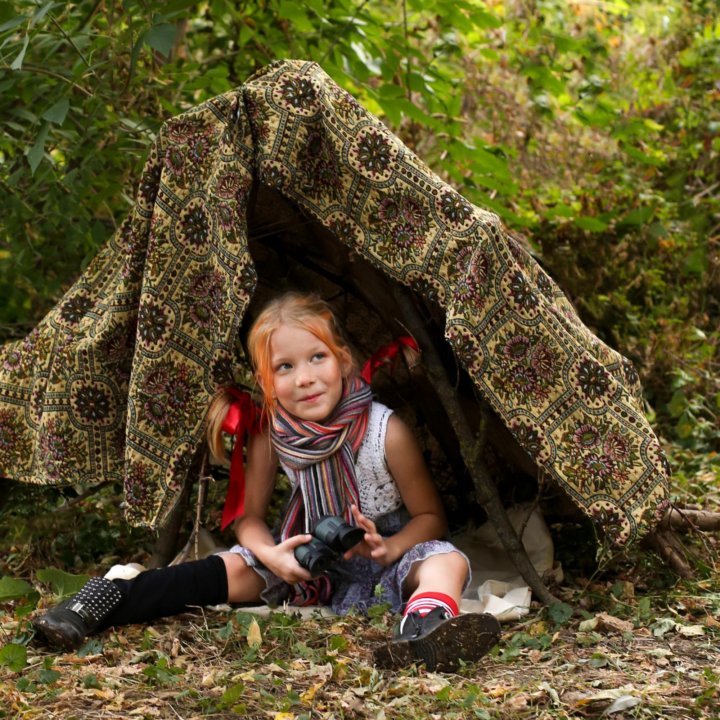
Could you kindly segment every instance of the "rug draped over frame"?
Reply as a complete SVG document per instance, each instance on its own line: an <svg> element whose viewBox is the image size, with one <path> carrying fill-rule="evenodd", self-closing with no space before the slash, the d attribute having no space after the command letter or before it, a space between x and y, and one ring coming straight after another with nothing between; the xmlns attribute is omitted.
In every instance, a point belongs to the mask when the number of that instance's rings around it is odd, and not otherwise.
<svg viewBox="0 0 720 720"><path fill-rule="evenodd" d="M497 216L472 205L444 182L313 62L285 61L268 66L239 87L165 122L144 167L134 207L124 223L58 304L24 340L7 344L0 350L0 475L29 483L87 486L107 480L124 481L126 518L131 524L158 527L174 505L202 439L206 409L213 392L231 379L234 342L257 280L247 243L247 210L254 181L271 186L391 278L438 304L445 312L447 340L478 389L541 469L559 484L615 545L624 545L650 529L668 504L668 466L659 442L644 417L638 377L630 362L601 342L583 324L559 288L528 253L506 234Z"/></svg>

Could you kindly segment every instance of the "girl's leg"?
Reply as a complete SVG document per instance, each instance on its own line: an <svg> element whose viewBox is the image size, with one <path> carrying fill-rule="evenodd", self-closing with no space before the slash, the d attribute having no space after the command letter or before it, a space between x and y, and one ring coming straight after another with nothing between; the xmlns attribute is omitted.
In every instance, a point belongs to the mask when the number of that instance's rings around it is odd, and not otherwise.
<svg viewBox="0 0 720 720"><path fill-rule="evenodd" d="M151 621L159 618L172 616L184 612L193 607L257 600L264 583L239 555L226 553L141 573L130 581L117 579L113 581L123 594L124 600L116 609L105 617L97 629ZM260 591L256 588L260 580Z"/></svg>
<svg viewBox="0 0 720 720"><path fill-rule="evenodd" d="M98 577L93 578L74 596L33 621L34 628L48 640L51 645L71 649L79 647L87 635L109 627L145 622L183 612L192 607L258 599L264 583L239 555L226 554L143 572L130 580L117 579L113 581Z"/></svg>
<svg viewBox="0 0 720 720"><path fill-rule="evenodd" d="M455 551L430 556L423 560L415 563L408 574L404 584L405 591L410 595L408 605L418 596L428 593L441 593L452 598L457 607L459 604L468 574L468 565L466 559L461 553Z"/></svg>
<svg viewBox="0 0 720 720"><path fill-rule="evenodd" d="M467 559L457 550L428 557L414 563L405 580L404 591L410 595L402 621L397 627L391 642L374 650L376 665L386 668L402 667L415 662L424 662L428 670L453 671L463 662L477 661L498 642L500 635L499 622L490 614L471 614L459 615L459 603L468 573Z"/></svg>
<svg viewBox="0 0 720 720"><path fill-rule="evenodd" d="M235 603L259 601L261 592L265 589L266 584L263 578L248 565L241 556L235 553L224 553L219 556L224 561L226 570L228 602Z"/></svg>

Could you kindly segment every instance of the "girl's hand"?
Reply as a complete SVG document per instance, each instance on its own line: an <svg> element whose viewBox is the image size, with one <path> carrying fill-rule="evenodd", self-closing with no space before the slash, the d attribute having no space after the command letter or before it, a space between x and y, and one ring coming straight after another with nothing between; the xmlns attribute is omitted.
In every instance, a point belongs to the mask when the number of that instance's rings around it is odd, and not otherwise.
<svg viewBox="0 0 720 720"><path fill-rule="evenodd" d="M312 579L311 574L298 563L294 555L295 548L310 541L312 537L309 533L294 536L272 547L269 547L262 552L261 562L272 572L286 582L292 584L302 581L308 581Z"/></svg>
<svg viewBox="0 0 720 720"><path fill-rule="evenodd" d="M345 553L343 557L349 559L354 556L359 556L371 559L382 566L389 566L395 559L392 555L391 550L385 538L378 533L374 522L362 515L356 505L352 505L351 510L356 522L357 526L365 530L364 539L354 547Z"/></svg>

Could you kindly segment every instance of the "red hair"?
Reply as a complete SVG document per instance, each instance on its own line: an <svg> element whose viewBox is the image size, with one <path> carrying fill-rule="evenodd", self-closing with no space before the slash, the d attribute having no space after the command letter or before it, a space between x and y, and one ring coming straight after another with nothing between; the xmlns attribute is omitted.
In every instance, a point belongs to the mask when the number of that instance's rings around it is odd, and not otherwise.
<svg viewBox="0 0 720 720"><path fill-rule="evenodd" d="M342 337L335 315L328 303L321 299L318 295L290 292L280 296L268 303L255 320L248 335L248 348L251 360L263 397L263 410L272 416L275 410L276 402L273 391L273 372L270 345L273 333L282 325L292 325L308 331L324 343L336 357L343 371L344 379L349 378L356 370L354 359L348 346Z"/></svg>

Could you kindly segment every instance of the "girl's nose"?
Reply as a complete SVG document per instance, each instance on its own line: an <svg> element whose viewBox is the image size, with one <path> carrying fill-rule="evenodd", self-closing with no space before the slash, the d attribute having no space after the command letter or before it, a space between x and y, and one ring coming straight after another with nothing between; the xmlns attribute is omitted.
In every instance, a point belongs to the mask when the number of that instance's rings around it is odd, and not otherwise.
<svg viewBox="0 0 720 720"><path fill-rule="evenodd" d="M314 379L313 375L308 371L304 370L300 370L297 375L296 380L298 386L304 387L313 383Z"/></svg>

